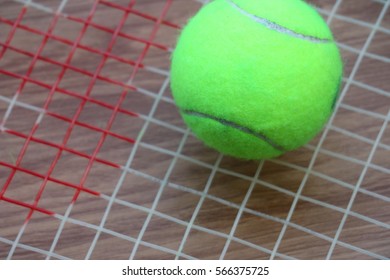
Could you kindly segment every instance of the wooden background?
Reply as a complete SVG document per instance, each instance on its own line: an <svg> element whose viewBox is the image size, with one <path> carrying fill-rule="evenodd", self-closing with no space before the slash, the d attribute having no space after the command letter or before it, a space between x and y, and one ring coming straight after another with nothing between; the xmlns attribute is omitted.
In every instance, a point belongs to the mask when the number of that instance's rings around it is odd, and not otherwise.
<svg viewBox="0 0 390 280"><path fill-rule="evenodd" d="M305 147L276 159L263 162L243 161L220 155L205 146L187 131L173 102L169 86L169 59L180 29L202 4L194 0L124 0L100 2L61 81L59 75L96 1L64 1L34 0L24 6L24 1L0 0L0 129L0 259L245 259L390 259L390 129L389 120L390 96L390 11L384 1L354 0L308 1L317 6L330 25L341 48L345 66L344 92L334 117L325 131ZM131 1L134 5L97 77L93 79L122 16ZM99 142L118 103L120 108L101 146ZM59 11L58 19L44 47L39 49L55 17L55 11ZM34 140L29 142L24 155L20 156L26 137L33 132ZM65 145L64 138L72 119L77 120ZM90 98L80 107L86 92L91 84ZM25 6L27 9L18 26L13 27ZM156 25L156 19L164 15L164 23ZM124 99L119 100L124 88L128 91ZM42 109L48 98L52 98L46 110ZM50 91L56 82L60 90ZM129 111L137 113L139 117L129 116ZM90 159L94 152L100 161ZM50 86L45 87L32 81L38 81ZM18 94L24 79L26 84ZM11 42L6 41L14 31Z"/></svg>

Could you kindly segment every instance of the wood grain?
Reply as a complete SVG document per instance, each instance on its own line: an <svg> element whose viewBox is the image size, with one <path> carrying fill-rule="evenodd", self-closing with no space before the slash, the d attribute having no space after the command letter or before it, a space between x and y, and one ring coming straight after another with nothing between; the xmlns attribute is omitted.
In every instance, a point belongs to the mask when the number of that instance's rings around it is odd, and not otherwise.
<svg viewBox="0 0 390 280"><path fill-rule="evenodd" d="M40 188L45 186L37 206L52 212L54 216L35 211L26 224L29 208L0 199L0 259L45 259L50 251L50 258L91 259L128 259L134 250L134 259L174 259L180 247L180 259L217 259L226 248L224 259L269 259L308 167L321 135L315 138L309 145L275 159L264 162L258 178L254 178L259 165L258 161L242 161L225 156L221 158L190 134L182 146L186 128L173 102L167 82L171 53L180 30L166 25L161 25L132 83L137 89L128 91L108 135L96 156L84 184L80 186L91 156L96 148L134 66L120 61L116 57L136 62L146 45L140 41L149 39L155 23L131 13L121 31L139 40L119 36L100 74L104 79L98 79L93 85L91 99L98 102L87 102L83 108L66 146L54 168L47 183L36 174L46 175L59 151L70 123L55 116L72 119L78 110L93 75L102 59L102 54L78 48L70 64L85 74L68 69L58 87L80 96L56 92L34 135L35 141L30 142L21 162L3 197L33 205ZM276 255L276 259L325 259L356 187L360 187L332 255L331 259L367 259L390 258L390 168L389 163L390 127L388 123L371 162L366 162L390 109L390 44L388 12L381 29L377 31L343 99L298 201ZM383 6L379 1L343 0L330 25L341 48L345 66L345 77L349 76ZM18 102L5 120L11 102L22 80L0 72L0 119L6 129L28 136L41 113L30 108L42 108L51 90L29 81L18 97ZM50 38L33 68L31 78L50 85L54 84L71 49L72 45ZM25 142L23 137L0 130L0 192L5 186ZM0 69L20 75L25 75L34 58L9 48L0 59ZM199 2L174 0L164 20L182 26L201 6ZM43 39L43 35L35 34L18 27L10 45L14 48L36 54ZM93 17L93 23L112 31L116 28L123 11L100 3ZM23 17L22 24L45 33L54 15L31 5ZM79 44L104 52L113 34L90 25ZM61 15L52 33L71 42L75 41L83 25ZM69 0L62 13L83 20L87 17L94 1ZM158 18L167 2L158 0L134 1L133 10ZM24 5L17 2L1 0L0 18L15 21ZM336 1L309 1L318 6L325 18L331 13ZM0 42L4 44L13 27L0 20ZM82 190L70 211L66 213L77 191L74 185L101 194L96 196ZM60 1L38 1L41 5L56 10ZM251 192L240 218L235 220L250 188ZM122 169L132 152L134 156L125 176ZM125 139L137 139L147 123L139 145L130 143ZM124 8L131 0L109 1ZM57 240L56 239L63 217L69 215ZM129 116L125 111L136 112L140 117ZM143 230L141 244L135 243ZM148 218L149 210L155 206L154 213ZM213 167L220 160L216 173ZM18 238L24 223L26 228ZM59 63L50 63L42 57ZM116 188L120 179L122 188Z"/></svg>

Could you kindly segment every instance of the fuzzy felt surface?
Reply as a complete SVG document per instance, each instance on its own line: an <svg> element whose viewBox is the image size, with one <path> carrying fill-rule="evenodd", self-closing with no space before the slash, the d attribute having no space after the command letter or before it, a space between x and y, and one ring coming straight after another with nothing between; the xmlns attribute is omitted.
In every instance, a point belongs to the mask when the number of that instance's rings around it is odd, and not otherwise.
<svg viewBox="0 0 390 280"><path fill-rule="evenodd" d="M186 123L198 138L208 145L223 153L240 158L251 159L271 158L299 147L311 140L323 127L330 115L339 90L342 73L342 64L339 51L334 41L330 30L320 15L311 7L302 0L215 0L202 8L189 22L182 32L172 57L171 74L171 85L174 98Z"/></svg>

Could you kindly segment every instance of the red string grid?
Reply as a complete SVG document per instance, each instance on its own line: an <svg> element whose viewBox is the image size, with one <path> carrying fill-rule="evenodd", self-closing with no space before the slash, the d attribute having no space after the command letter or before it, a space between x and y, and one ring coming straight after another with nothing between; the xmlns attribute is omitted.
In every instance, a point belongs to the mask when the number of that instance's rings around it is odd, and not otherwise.
<svg viewBox="0 0 390 280"><path fill-rule="evenodd" d="M94 2L86 18L66 14L59 12L52 14L47 30L38 29L23 23L24 18L33 7L22 5L17 17L11 18L0 16L0 29L4 26L10 29L6 37L0 38L0 64L1 81L17 81L19 87L8 100L8 108L1 108L0 137L12 140L3 142L1 149L4 155L17 142L21 142L20 148L14 161L9 156L0 158L1 175L0 200L29 210L24 223L29 222L34 212L39 212L49 215L55 215L54 211L39 206L42 195L49 182L57 184L62 187L74 189L74 194L70 203L75 204L81 192L98 197L100 192L85 186L86 181L94 164L99 163L113 168L120 169L121 165L98 155L108 136L123 141L128 145L133 145L137 136L138 131L132 131L133 138L113 131L112 127L118 114L122 114L129 118L136 119L139 114L122 106L128 94L133 94L139 89L131 83L135 78L139 70L145 67L143 61L150 48L157 48L165 52L169 52L169 47L153 42L161 25L177 30L179 26L163 19L171 4L171 0L166 1L160 15L156 17L136 10L136 1L132 0L126 5L118 4L103 0ZM30 129L20 129L14 126L8 127L8 120L13 113L13 107L25 106L18 101L22 95L32 94L27 89L32 85L38 87L41 91L48 92L47 97L39 108L34 107L38 114L37 118ZM58 178L53 174L65 152L79 158L87 159L87 164L78 183ZM23 166L23 162L27 152L33 144L40 144L55 150L55 155L45 172L38 172ZM8 195L15 179L18 174L26 174L39 179L41 183L31 202L13 198ZM70 147L69 143L72 133L79 127L99 133L98 141L89 153ZM37 132L41 126L42 120L49 116L67 125L60 143L37 136ZM96 105L96 108L103 108L110 114L107 123L100 127L87 122L80 121L80 117L85 109L90 104ZM99 81L122 88L117 100L114 104L100 100L94 97L92 93ZM145 39L132 35L130 30L123 28L129 17L137 17L150 21L152 29ZM118 38L125 39L129 42L136 42L143 45L139 52L135 54L136 60L117 55L112 52ZM108 59L133 67L132 71L126 74L126 81L102 74L103 69ZM101 6L115 10L122 15L115 24L115 28L108 27L93 20L97 10ZM88 29L93 29L105 32L109 39L104 50L82 43L83 39ZM78 24L83 26L74 40L70 40L63 36L55 34L56 27L60 19ZM75 66L75 54L79 49L98 56L97 67L91 71ZM64 77L69 71L90 78L85 91L79 91L62 85ZM60 70L54 81L50 83L39 77L32 76L37 64L42 62L55 66ZM44 55L44 50L50 40L70 47L70 51L66 54L66 58L62 61ZM23 31L30 37L39 36L41 41L35 52L28 45L23 48L13 45L13 40L17 31ZM78 107L74 108L74 113L68 116L52 108L53 101L59 94L63 100L71 99L78 100ZM1 62L6 57L8 53L17 54L24 57L29 63L24 64L21 71L14 71Z"/></svg>

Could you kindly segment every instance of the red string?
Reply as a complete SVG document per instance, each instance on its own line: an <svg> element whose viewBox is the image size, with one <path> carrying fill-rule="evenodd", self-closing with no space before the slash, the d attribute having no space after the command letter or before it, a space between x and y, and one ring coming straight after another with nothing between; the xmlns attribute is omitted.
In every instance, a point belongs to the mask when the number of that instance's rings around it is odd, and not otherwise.
<svg viewBox="0 0 390 280"><path fill-rule="evenodd" d="M151 46L169 52L169 47L154 42L158 29L162 25L177 29L181 27L163 19L165 16L172 1L167 0L160 16L156 17L141 12L134 9L136 0L131 0L127 7L102 0L94 2L87 18L83 19L74 16L55 13L46 31L38 30L22 24L22 20L28 10L27 6L23 7L15 20L0 17L0 23L10 25L11 29L6 40L0 43L0 61L7 51L17 53L32 58L25 74L19 74L0 67L0 73L14 79L20 80L19 88L15 94L16 99L22 93L27 83L35 84L50 91L41 110L45 117L49 116L67 123L68 127L61 143L57 144L48 139L44 139L34 136L40 124L36 122L28 133L17 131L17 128L6 129L6 120L1 124L5 127L1 133L9 134L24 140L23 145L14 163L7 163L4 159L0 159L0 165L12 170L0 190L0 200L27 208L29 212L26 218L27 223L32 215L36 211L50 215L54 214L51 210L39 208L39 203L48 181L64 187L73 188L75 192L72 200L74 204L81 192L96 196L101 194L84 186L92 167L95 162L119 169L120 165L97 156L107 136L109 136L125 141L131 145L136 140L110 131L118 112L131 117L138 117L137 113L121 108L123 102L130 91L137 91L136 87L100 74L108 58L133 67L130 78L130 82L134 79L139 69L145 68L143 61ZM45 175L22 167L21 163L30 143L37 143L57 149L57 153ZM32 204L7 197L7 191L17 171L42 179L43 180ZM55 178L52 174L64 151L71 154L89 160L79 183L75 184ZM76 126L95 131L101 134L99 141L91 155L78 151L67 146L71 133ZM111 115L105 128L101 128L78 120L84 108L87 103L95 104L111 111ZM126 33L121 30L129 15L138 16L151 21L154 26L152 32L147 40ZM103 81L122 88L122 92L115 106L91 97L91 93L97 81ZM136 61L131 60L112 54L111 52L118 37L145 44ZM92 21L94 15L99 4L122 11L123 15L115 30L101 25ZM53 98L54 94L62 94L72 98L80 99L80 104L75 113L72 117L66 117L49 109ZM100 50L80 43L89 26L111 34L113 34L106 50ZM71 65L72 58L78 49L100 55L102 58L94 73ZM30 76L38 60L61 67L61 71L53 85ZM40 35L43 39L38 49L35 53L11 46L15 34L18 29L26 31L32 36ZM59 86L65 74L69 70L92 78L85 92L76 92ZM41 54L49 39L71 46L70 51L65 62L61 62ZM67 39L60 35L52 34L57 25L59 18L79 23L83 25L77 37L74 41Z"/></svg>

